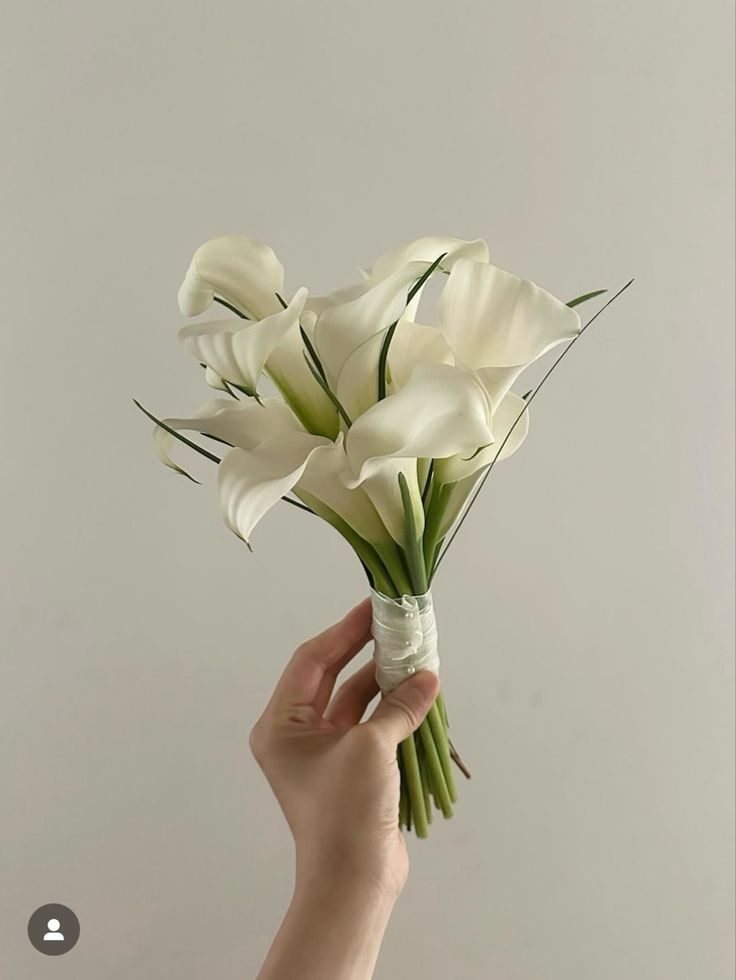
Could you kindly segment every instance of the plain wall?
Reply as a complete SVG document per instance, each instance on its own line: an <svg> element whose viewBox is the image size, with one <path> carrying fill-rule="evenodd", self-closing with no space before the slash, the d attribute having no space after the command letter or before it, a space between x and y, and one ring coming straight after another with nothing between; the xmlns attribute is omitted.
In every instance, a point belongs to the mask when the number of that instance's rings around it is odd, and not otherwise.
<svg viewBox="0 0 736 980"><path fill-rule="evenodd" d="M1 273L2 277L2 650L0 662L0 975L8 980L236 980L254 976L290 894L293 855L285 824L247 749L248 732L293 646L335 619L366 592L359 563L330 529L286 507L271 514L255 534L253 556L221 524L213 484L197 488L156 464L148 424L130 403L136 395L158 414L186 414L208 397L199 370L177 344L177 289L195 247L210 237L238 230L271 243L286 265L290 291L304 283L317 293L349 281L382 250L425 233L488 238L494 260L565 297L638 280L589 332L533 405L531 436L516 458L497 469L436 582L445 685L455 740L474 772L451 823L435 822L428 842L411 841L412 877L391 921L376 977L438 980L728 980L732 975L732 667L732 9L725 0L501 2L187 2L5 2L2 17ZM69 904L81 918L81 940L69 955L46 959L30 946L25 930L31 911L48 901Z"/></svg>

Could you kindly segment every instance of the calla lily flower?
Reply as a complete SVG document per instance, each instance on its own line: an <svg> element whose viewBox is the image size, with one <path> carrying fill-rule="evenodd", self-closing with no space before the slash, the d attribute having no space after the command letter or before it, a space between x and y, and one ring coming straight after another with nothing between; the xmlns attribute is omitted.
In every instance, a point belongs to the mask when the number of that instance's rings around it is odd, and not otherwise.
<svg viewBox="0 0 736 980"><path fill-rule="evenodd" d="M258 321L241 320L233 317L205 322L198 321L181 329L179 336L186 349L220 378L240 388L251 396L256 394L259 381L270 356L290 331L297 327L307 298L307 290L301 287L287 307Z"/></svg>
<svg viewBox="0 0 736 980"><path fill-rule="evenodd" d="M315 327L315 346L329 383L336 388L340 373L350 355L368 339L382 332L401 317L406 308L408 291L414 282L420 278L426 267L420 263L412 263L399 269L358 296L343 303L327 307L318 314ZM376 369L377 365L365 361L366 370Z"/></svg>
<svg viewBox="0 0 736 980"><path fill-rule="evenodd" d="M193 352L197 344L206 347L211 358L231 370L237 365L239 373L252 377L255 368L265 369L300 420L311 431L334 439L339 429L335 408L313 377L304 361L299 319L305 307L306 293L298 292L289 305L290 313L281 319L282 305L278 298L284 291L284 268L270 247L244 236L234 235L210 240L196 251L179 291L179 305L184 315L193 316L205 311L218 296L242 316L266 325L254 334L240 334L239 328L247 325L238 321L221 320L205 325L193 325L182 337ZM239 335L238 343L248 348L247 353L228 349L229 343L221 334ZM230 380L220 369L203 357L213 375ZM247 391L255 391L255 386L240 384ZM300 306L299 314L292 318L297 302Z"/></svg>
<svg viewBox="0 0 736 980"><path fill-rule="evenodd" d="M529 417L524 399L512 393L508 393L494 413L492 420L493 442L468 458L458 455L435 461L434 478L436 487L446 486L452 489L443 498L443 511L440 521L438 538L443 538L451 529L460 515L464 506L482 474L490 464L505 460L518 450L528 434L529 426Z"/></svg>
<svg viewBox="0 0 736 980"><path fill-rule="evenodd" d="M435 460L434 477L439 484L452 484L462 481L488 466L498 456L498 462L508 458L519 449L528 434L529 424L528 412L525 411L526 401L510 391L492 414L491 423L492 441L473 452L469 457L458 454Z"/></svg>
<svg viewBox="0 0 736 980"><path fill-rule="evenodd" d="M329 520L334 513L365 541L380 548L390 540L387 532L367 495L360 489L349 489L341 478L347 464L341 436L336 442L305 432L285 431L268 437L252 450L233 449L224 457L218 472L221 504L227 525L248 543L253 529L266 512L286 493L290 491L316 505L318 513L323 507L325 519Z"/></svg>
<svg viewBox="0 0 736 980"><path fill-rule="evenodd" d="M580 318L575 311L535 284L489 264L462 258L456 262L444 287L439 302L439 327L447 339L459 362L477 372L494 404L498 404L524 369L556 345L573 339L580 332Z"/></svg>
<svg viewBox="0 0 736 980"><path fill-rule="evenodd" d="M215 464L222 512L227 526L248 545L260 520L282 499L333 525L359 557L372 589L377 678L384 694L417 669L437 670L437 637L430 588L467 501L496 462L512 455L528 435L528 403L510 389L523 370L552 348L578 336L581 322L572 307L602 292L581 295L568 306L534 284L490 264L487 243L440 236L420 238L380 256L358 282L319 297L285 291L283 265L268 246L242 236L225 236L206 243L195 253L179 291L179 305L186 316L199 316L216 301L233 316L187 325L180 333L182 343L205 369L205 383L231 397L211 399L191 417L160 420L136 403L156 423L155 448L165 465L189 477L172 452L177 441ZM451 761L467 773L448 738L444 703L438 698L419 728L398 746L401 775L399 823L426 837L432 800L447 818L457 797ZM418 312L425 285L433 274L446 275L436 319ZM257 389L264 374L275 384L279 397L263 397ZM182 434L189 430L215 442L212 447Z"/></svg>
<svg viewBox="0 0 736 980"><path fill-rule="evenodd" d="M167 427L176 431L196 431L234 448L223 457L219 467L222 506L225 515L237 515L237 522L229 524L247 543L257 522L283 495L291 490L327 520L336 515L371 545L381 547L390 541L389 535L365 492L361 488L351 489L346 485L349 471L341 434L335 441L306 432L289 408L278 398L265 398L261 404L251 400L236 402L220 399L208 401L192 418L169 418L162 420ZM189 475L170 455L177 438L157 425L153 434L157 451L164 464L185 475Z"/></svg>
<svg viewBox="0 0 736 980"><path fill-rule="evenodd" d="M251 319L262 319L281 308L276 295L284 291L284 269L271 248L246 236L229 235L206 242L195 253L178 294L179 307L184 315L193 316L204 312L218 295Z"/></svg>
<svg viewBox="0 0 736 980"><path fill-rule="evenodd" d="M483 387L471 372L446 364L420 364L413 371L406 385L398 392L375 404L356 420L346 436L346 454L353 475L348 485L352 487L363 485L392 536L399 544L403 544L405 531L403 508L398 506L398 472L403 472L409 489L417 527L423 526L423 512L416 462L422 458L438 459L460 453L471 454L480 446L493 442L491 426L491 405Z"/></svg>
<svg viewBox="0 0 736 980"><path fill-rule="evenodd" d="M378 282L409 263L418 262L431 263L440 255L445 254L440 268L448 272L457 261L464 258L486 263L490 261L488 247L485 241L479 239L468 241L448 236L425 236L390 251L379 257L366 275L368 282Z"/></svg>
<svg viewBox="0 0 736 980"><path fill-rule="evenodd" d="M472 372L446 364L420 364L414 370L406 386L399 391L374 405L353 424L346 437L346 451L356 486L378 469L385 458L441 458L463 452L472 453L480 446L493 442L490 402L483 388Z"/></svg>

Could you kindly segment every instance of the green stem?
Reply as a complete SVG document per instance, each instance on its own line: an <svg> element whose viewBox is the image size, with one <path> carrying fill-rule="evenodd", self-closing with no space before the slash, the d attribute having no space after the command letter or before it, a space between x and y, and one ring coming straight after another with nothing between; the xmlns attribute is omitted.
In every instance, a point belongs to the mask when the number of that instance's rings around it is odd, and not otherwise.
<svg viewBox="0 0 736 980"><path fill-rule="evenodd" d="M433 816L432 809L430 802L430 779L425 759L425 755L421 741L417 742L415 737L415 743L417 750L418 761L424 799L425 809L427 816L428 824L432 823Z"/></svg>
<svg viewBox="0 0 736 980"><path fill-rule="evenodd" d="M423 791L415 743L413 735L400 743L399 747L407 783L407 789L412 818L417 836L421 838L426 838L428 833L428 822L425 808Z"/></svg>
<svg viewBox="0 0 736 980"><path fill-rule="evenodd" d="M453 803L457 801L457 790L455 784L449 745L447 734L443 721L442 715L436 700L428 713L428 720L434 739L448 792L449 798Z"/></svg>
<svg viewBox="0 0 736 980"><path fill-rule="evenodd" d="M431 778L443 815L447 818L451 817L453 813L451 797L444 776L433 734L429 721L425 717L418 730L424 748L426 760Z"/></svg>
<svg viewBox="0 0 736 980"><path fill-rule="evenodd" d="M446 705L442 691L440 691L436 700L443 722L446 731L450 729L446 708Z"/></svg>
<svg viewBox="0 0 736 980"><path fill-rule="evenodd" d="M394 584L395 588L392 593L384 592L393 598L399 598L403 595L412 595L413 591L400 550L392 539L387 544L375 547Z"/></svg>
<svg viewBox="0 0 736 980"><path fill-rule="evenodd" d="M439 484L435 483L426 512L425 525L423 540L423 550L425 566L429 573L431 579L441 526L445 510L455 484Z"/></svg>

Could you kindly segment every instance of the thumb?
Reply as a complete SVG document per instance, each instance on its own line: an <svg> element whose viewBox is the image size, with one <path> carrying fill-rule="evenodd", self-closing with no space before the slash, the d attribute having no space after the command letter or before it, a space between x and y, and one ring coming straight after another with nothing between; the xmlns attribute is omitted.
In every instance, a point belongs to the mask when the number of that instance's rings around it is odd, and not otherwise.
<svg viewBox="0 0 736 980"><path fill-rule="evenodd" d="M395 744L400 743L419 727L434 701L439 691L439 679L433 672L423 670L403 681L400 685L383 697L366 724L379 728Z"/></svg>

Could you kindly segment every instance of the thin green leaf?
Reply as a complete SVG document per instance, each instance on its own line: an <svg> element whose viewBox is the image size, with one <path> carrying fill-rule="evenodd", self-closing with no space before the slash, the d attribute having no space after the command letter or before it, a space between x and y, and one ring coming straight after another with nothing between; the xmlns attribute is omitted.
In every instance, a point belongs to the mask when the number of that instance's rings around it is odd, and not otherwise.
<svg viewBox="0 0 736 980"><path fill-rule="evenodd" d="M349 416L337 397L331 390L325 379L323 379L316 368L311 362L306 351L303 351L305 361L310 371L315 379L333 404L346 425L349 429L352 423Z"/></svg>
<svg viewBox="0 0 736 980"><path fill-rule="evenodd" d="M531 393L501 443L491 462L475 490L453 531L438 557L433 570L433 575L445 557L459 531L482 490L509 438L531 403L558 365L596 319L636 281L632 278L622 287L587 321L580 331L565 347L561 354L557 357L536 387Z"/></svg>
<svg viewBox="0 0 736 980"><path fill-rule="evenodd" d="M379 355L378 370L378 402L386 397L386 375L388 355L390 346L399 321L398 320L389 326L383 341ZM425 271L409 291L407 298L407 306L437 268L447 253L442 253Z"/></svg>
<svg viewBox="0 0 736 980"><path fill-rule="evenodd" d="M301 502L287 496L282 496L282 500L287 503L300 509L308 513L313 515L314 511L309 507Z"/></svg>
<svg viewBox="0 0 736 980"><path fill-rule="evenodd" d="M405 533L406 543L404 548L410 573L412 587L417 595L424 595L428 587L426 569L422 544L414 518L414 514L409 487L405 476L401 471L398 475L398 480L404 511Z"/></svg>
<svg viewBox="0 0 736 980"><path fill-rule="evenodd" d="M427 503L432 487L435 465L435 460L432 459L428 468L426 479L422 492L422 503L426 511Z"/></svg>
<svg viewBox="0 0 736 980"><path fill-rule="evenodd" d="M178 440L211 461L217 464L221 463L221 458L211 453L169 426L146 409L135 399L133 399L134 404L152 421L158 426Z"/></svg>
<svg viewBox="0 0 736 980"><path fill-rule="evenodd" d="M315 349L309 337L300 322L299 328L303 343L311 358L314 365L325 382L327 384L327 378L326 373ZM285 310L288 304L278 292L275 295Z"/></svg>
<svg viewBox="0 0 736 980"><path fill-rule="evenodd" d="M299 327L300 333L304 344L316 368L323 380L327 383L327 378L326 373L314 347L310 339L302 325L300 323Z"/></svg>
<svg viewBox="0 0 736 980"><path fill-rule="evenodd" d="M607 289L599 289L587 293L577 297L566 304L569 308L573 308L577 306L601 295L607 292Z"/></svg>
<svg viewBox="0 0 736 980"><path fill-rule="evenodd" d="M215 296L213 301L225 307L235 314L239 317L247 320L251 319L247 315L236 308L236 307L220 297Z"/></svg>

